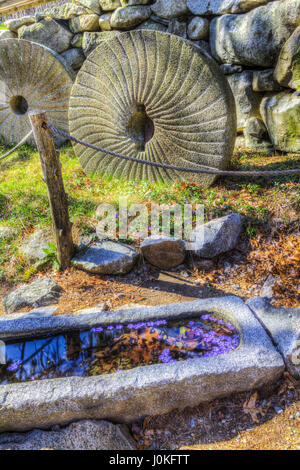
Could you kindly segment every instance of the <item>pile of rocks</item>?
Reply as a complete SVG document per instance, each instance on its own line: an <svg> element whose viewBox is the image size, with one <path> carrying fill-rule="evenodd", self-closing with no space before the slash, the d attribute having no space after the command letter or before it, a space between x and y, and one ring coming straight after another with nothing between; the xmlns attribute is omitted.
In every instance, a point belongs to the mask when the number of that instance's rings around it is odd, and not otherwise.
<svg viewBox="0 0 300 470"><path fill-rule="evenodd" d="M109 38L125 30L146 29L168 32L190 40L197 46L208 52L218 61L223 72L227 77L236 100L238 119L238 132L245 136L244 144L247 148L268 154L272 153L274 148L288 152L300 152L300 98L298 94L300 86L300 26L300 0L181 0L76 0L76 2L55 5L35 15L6 20L5 24L8 30L0 32L0 38L18 37L43 44L59 53L74 70L79 70L87 55L98 45L101 40Z"/></svg>

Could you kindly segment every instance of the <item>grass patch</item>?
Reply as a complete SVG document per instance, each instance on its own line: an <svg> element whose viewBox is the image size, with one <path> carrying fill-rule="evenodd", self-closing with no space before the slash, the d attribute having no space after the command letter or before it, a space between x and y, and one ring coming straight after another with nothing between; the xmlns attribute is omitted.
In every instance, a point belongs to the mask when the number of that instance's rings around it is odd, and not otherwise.
<svg viewBox="0 0 300 470"><path fill-rule="evenodd" d="M117 205L120 196L127 196L129 203L180 203L183 207L184 203L204 204L206 221L233 212L238 212L246 216L246 229L249 237L254 238L263 233L266 234L271 227L271 218L281 217L288 223L296 216L300 201L299 177L293 175L274 178L220 178L212 187L205 189L192 183L178 182L153 183L145 181L132 181L109 177L89 176L85 175L70 145L66 145L60 151L65 189L69 196L69 204L70 216L75 228L87 233L95 222L95 210L100 203L107 202ZM0 224L17 228L17 236L10 242L2 240L0 244L0 263L3 276L12 281L20 280L28 267L17 250L24 236L37 229L49 227L51 222L46 186L43 180L42 172L37 151L32 147L24 145L8 158L0 162ZM282 169L299 167L300 155L266 157L256 154L239 151L234 154L231 169ZM6 152L7 147L0 145L0 155Z"/></svg>

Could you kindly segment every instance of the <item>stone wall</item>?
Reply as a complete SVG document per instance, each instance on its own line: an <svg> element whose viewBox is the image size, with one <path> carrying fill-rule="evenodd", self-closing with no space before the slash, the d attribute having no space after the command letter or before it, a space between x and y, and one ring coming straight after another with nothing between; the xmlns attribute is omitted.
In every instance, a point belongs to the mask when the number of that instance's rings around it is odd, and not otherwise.
<svg viewBox="0 0 300 470"><path fill-rule="evenodd" d="M168 32L190 40L198 47L205 49L218 62L232 89L236 100L238 120L238 133L244 134L244 143L249 149L269 154L273 153L274 149L287 152L300 152L300 0L113 0L76 0L75 2L50 4L47 8L32 15L23 12L23 17L7 19L5 24L9 31L1 31L0 38L17 37L40 43L55 50L75 71L79 70L85 59L101 40L109 38L123 31L135 29L148 29Z"/></svg>

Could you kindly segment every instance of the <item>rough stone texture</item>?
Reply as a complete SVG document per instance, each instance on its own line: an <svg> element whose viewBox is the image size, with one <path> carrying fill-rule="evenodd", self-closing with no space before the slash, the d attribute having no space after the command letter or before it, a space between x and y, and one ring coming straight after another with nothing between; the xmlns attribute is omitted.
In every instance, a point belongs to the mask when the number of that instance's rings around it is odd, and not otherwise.
<svg viewBox="0 0 300 470"><path fill-rule="evenodd" d="M106 13L102 15L101 15L99 19L99 25L101 30L104 31L109 31L112 29L110 24L111 14L112 13Z"/></svg>
<svg viewBox="0 0 300 470"><path fill-rule="evenodd" d="M74 377L14 384L0 387L0 397L1 411L0 432L23 431L36 427L48 428L56 424L66 424L71 421L83 419L108 419L118 422L128 422L149 415L163 414L175 409L181 409L231 394L243 391L257 389L278 379L284 369L282 358L273 346L267 334L241 299L234 297L223 297L176 304L146 307L110 312L101 312L101 316L94 313L94 326L111 321L115 323L136 322L164 318L170 319L191 318L206 312L212 312L220 315L235 325L241 333L241 344L235 351L219 356L184 361L175 363L151 365L104 376L80 378ZM64 316L35 320L35 332L47 325L67 321ZM73 324L81 325L84 321L88 322L90 315L74 315L72 319ZM1 331L1 340L8 322L0 317ZM19 320L18 335L22 328Z"/></svg>
<svg viewBox="0 0 300 470"><path fill-rule="evenodd" d="M77 48L73 48L68 50L61 54L62 58L64 59L68 66L74 68L72 69L76 70L80 69L82 65L85 60L85 56L82 50L82 49Z"/></svg>
<svg viewBox="0 0 300 470"><path fill-rule="evenodd" d="M16 32L17 32L20 27L26 25L26 26L32 24L36 22L36 20L35 16L24 16L24 17L16 19L11 19L4 22L5 27L11 31Z"/></svg>
<svg viewBox="0 0 300 470"><path fill-rule="evenodd" d="M209 33L209 22L207 19L199 17L195 17L189 22L187 30L188 36L189 38L193 40L204 39L208 37Z"/></svg>
<svg viewBox="0 0 300 470"><path fill-rule="evenodd" d="M232 90L235 99L237 114L237 130L240 131L245 127L245 124L248 118L253 117L260 117L260 104L264 95L261 93L254 92L252 87L253 77L253 71L243 71L245 72L232 74L227 76L228 81Z"/></svg>
<svg viewBox="0 0 300 470"><path fill-rule="evenodd" d="M220 64L220 68L224 74L225 75L230 75L238 73L240 73L243 71L243 67L239 65L226 64L222 64L221 66Z"/></svg>
<svg viewBox="0 0 300 470"><path fill-rule="evenodd" d="M49 242L51 242L53 237L50 230L42 229L26 237L22 243L20 250L23 256L27 262L32 263L43 259L47 256L43 249L49 249Z"/></svg>
<svg viewBox="0 0 300 470"><path fill-rule="evenodd" d="M139 257L138 252L126 245L109 241L102 241L91 245L83 255L78 255L73 261L76 268L89 272L103 274L126 274L133 268Z"/></svg>
<svg viewBox="0 0 300 470"><path fill-rule="evenodd" d="M167 26L164 25L151 20L151 19L144 22L135 28L138 30L142 29L158 31L166 32L167 30Z"/></svg>
<svg viewBox="0 0 300 470"><path fill-rule="evenodd" d="M183 240L168 237L164 238L149 238L143 241L140 248L143 255L150 263L158 267L168 269L182 264L185 258L185 244Z"/></svg>
<svg viewBox="0 0 300 470"><path fill-rule="evenodd" d="M74 36L71 42L71 46L74 47L78 48L82 48L83 39L83 35L84 34L80 33L75 35Z"/></svg>
<svg viewBox="0 0 300 470"><path fill-rule="evenodd" d="M142 5L148 5L152 3L152 0L120 0L122 8L123 7L131 6Z"/></svg>
<svg viewBox="0 0 300 470"><path fill-rule="evenodd" d="M102 9L102 10L107 11L111 11L116 9L121 6L120 0L100 0L100 5Z"/></svg>
<svg viewBox="0 0 300 470"><path fill-rule="evenodd" d="M300 25L293 33L284 45L281 50L275 70L274 77L281 86L288 87L295 89L300 89Z"/></svg>
<svg viewBox="0 0 300 470"><path fill-rule="evenodd" d="M80 4L97 14L100 15L101 13L101 9L99 0L76 0L76 3Z"/></svg>
<svg viewBox="0 0 300 470"><path fill-rule="evenodd" d="M8 240L13 239L16 235L18 231L15 228L11 227L4 226L0 226L0 240L2 239L6 239Z"/></svg>
<svg viewBox="0 0 300 470"><path fill-rule="evenodd" d="M110 22L112 28L119 29L128 29L133 28L149 18L151 15L151 8L148 6L131 6L129 7L121 7L114 11L111 17Z"/></svg>
<svg viewBox="0 0 300 470"><path fill-rule="evenodd" d="M300 308L277 308L271 305L268 299L257 297L246 301L249 306L255 313L266 329L272 337L284 358L286 364L291 374L295 376L298 380L300 377Z"/></svg>
<svg viewBox="0 0 300 470"><path fill-rule="evenodd" d="M87 14L87 9L82 6L77 5L73 3L69 2L64 4L60 6L56 6L50 9L45 11L45 16L60 20L69 20L76 17L76 16L83 15Z"/></svg>
<svg viewBox="0 0 300 470"><path fill-rule="evenodd" d="M243 13L260 6L266 4L271 0L188 0L187 5L189 9L193 14L198 15L222 15L232 13Z"/></svg>
<svg viewBox="0 0 300 470"><path fill-rule="evenodd" d="M254 117L247 119L244 130L245 141L245 145L247 149L267 155L271 155L274 154L274 148L268 138L268 132L264 123L261 119Z"/></svg>
<svg viewBox="0 0 300 470"><path fill-rule="evenodd" d="M68 132L68 108L70 91L73 83L74 72L65 65L60 57L52 51L38 44L22 40L13 39L1 40L0 47L0 80L2 84L0 110L0 119L1 123L0 134L7 143L17 143L30 132L31 126L28 114L32 109L41 109L46 112L49 122L63 130ZM27 111L21 107L15 107L15 97L19 96L20 90L22 90L22 97L26 100L28 107Z"/></svg>
<svg viewBox="0 0 300 470"><path fill-rule="evenodd" d="M17 289L6 296L2 301L4 309L6 313L11 313L19 310L24 307L31 306L44 306L49 305L56 303L61 294L62 290L55 282L48 278L41 278L29 285L26 285Z"/></svg>
<svg viewBox="0 0 300 470"><path fill-rule="evenodd" d="M207 258L212 258L220 254L233 249L237 242L243 226L243 217L237 213L233 213L229 215L218 219L216 219L205 224L201 227L198 230L203 231L203 236L197 240L197 230L193 232L192 240L195 240L195 245L193 253L196 257Z"/></svg>
<svg viewBox="0 0 300 470"><path fill-rule="evenodd" d="M98 421L84 420L72 424L62 429L49 431L35 430L31 432L23 434L0 434L0 450L91 450L136 450L136 443L130 434L126 425L116 425L106 421Z"/></svg>
<svg viewBox="0 0 300 470"><path fill-rule="evenodd" d="M273 289L275 285L279 282L280 282L280 278L278 276L277 278L272 275L269 275L264 284L260 292L261 297L264 297L268 299L272 299L273 295Z"/></svg>
<svg viewBox="0 0 300 470"><path fill-rule="evenodd" d="M86 31L99 31L100 28L99 23L99 16L95 14L92 14L88 15L82 15L74 18L69 21L69 25L70 29L73 33L78 33Z"/></svg>
<svg viewBox="0 0 300 470"><path fill-rule="evenodd" d="M253 90L257 92L266 92L279 91L281 88L275 80L274 77L274 69L266 69L268 70L264 70L254 71L253 74L253 83L252 81Z"/></svg>
<svg viewBox="0 0 300 470"><path fill-rule="evenodd" d="M197 47L202 50L202 52L206 53L207 54L212 58L211 55L210 47L208 42L204 40L199 40L195 41L196 40L192 41L192 45L196 47Z"/></svg>
<svg viewBox="0 0 300 470"><path fill-rule="evenodd" d="M226 167L232 155L236 130L234 99L226 80L216 64L202 51L183 39L160 32L140 30L123 33L107 42L103 41L86 60L78 74L71 98L69 116L71 133L75 137L111 150L118 150L128 155L143 159L196 168L202 166L222 169ZM79 144L74 144L74 148L85 171L89 172L116 174L133 179L168 180L177 180L182 177L206 186L214 182L215 176L176 172L168 170L159 169L137 163L125 163L118 158L86 148ZM133 124L130 131L128 124L133 122L140 111L137 105L145 107L146 116L152 120L154 128L153 137L145 144L145 132L141 132L137 124ZM115 62L111 62L112 50L116 57ZM91 114L91 109L96 107L98 111ZM145 120L145 115L142 108L142 115Z"/></svg>
<svg viewBox="0 0 300 470"><path fill-rule="evenodd" d="M178 19L172 19L169 24L167 32L171 34L176 35L178 36L186 39L187 37L187 26L186 22L177 20Z"/></svg>
<svg viewBox="0 0 300 470"><path fill-rule="evenodd" d="M115 36L117 36L121 33L118 31L106 31L101 33L93 32L83 32L82 47L83 51L86 57L98 46L105 40L113 38Z"/></svg>
<svg viewBox="0 0 300 470"><path fill-rule="evenodd" d="M272 94L263 98L261 105L261 114L268 131L270 137L273 144L276 149L287 152L300 152L300 97L295 93L283 92L278 94Z"/></svg>
<svg viewBox="0 0 300 470"><path fill-rule="evenodd" d="M184 15L188 13L189 11L187 7L187 0L157 0L151 8L154 14L160 17L168 19L179 17Z"/></svg>
<svg viewBox="0 0 300 470"><path fill-rule="evenodd" d="M251 66L274 67L280 52L282 46L298 25L300 16L300 0L284 0L282 1L275 1L244 14L240 15L226 15L216 18L211 22L210 35L211 48L214 56L220 63L242 64Z"/></svg>
<svg viewBox="0 0 300 470"><path fill-rule="evenodd" d="M22 26L18 31L18 37L35 43L41 44L58 53L60 53L66 50L70 47L70 43L73 36L71 32L65 27L60 24L54 20L45 18L45 19L32 25L26 26Z"/></svg>
<svg viewBox="0 0 300 470"><path fill-rule="evenodd" d="M1 31L0 32L0 40L7 39L12 39L17 38L17 34L11 31L7 30L3 30Z"/></svg>

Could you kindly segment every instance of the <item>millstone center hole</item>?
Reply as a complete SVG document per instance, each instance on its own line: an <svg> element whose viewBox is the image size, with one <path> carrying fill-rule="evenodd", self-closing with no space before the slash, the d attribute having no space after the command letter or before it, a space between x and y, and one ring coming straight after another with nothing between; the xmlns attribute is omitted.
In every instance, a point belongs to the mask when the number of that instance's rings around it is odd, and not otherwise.
<svg viewBox="0 0 300 470"><path fill-rule="evenodd" d="M17 96L13 96L10 100L10 106L12 111L17 115L25 115L28 109L28 103L26 99L23 96L19 95L15 95Z"/></svg>
<svg viewBox="0 0 300 470"><path fill-rule="evenodd" d="M138 151L145 151L145 144L151 140L154 134L154 124L151 118L147 115L146 110L144 105L138 103L136 111L132 115L128 123L128 128L130 136L135 143Z"/></svg>

